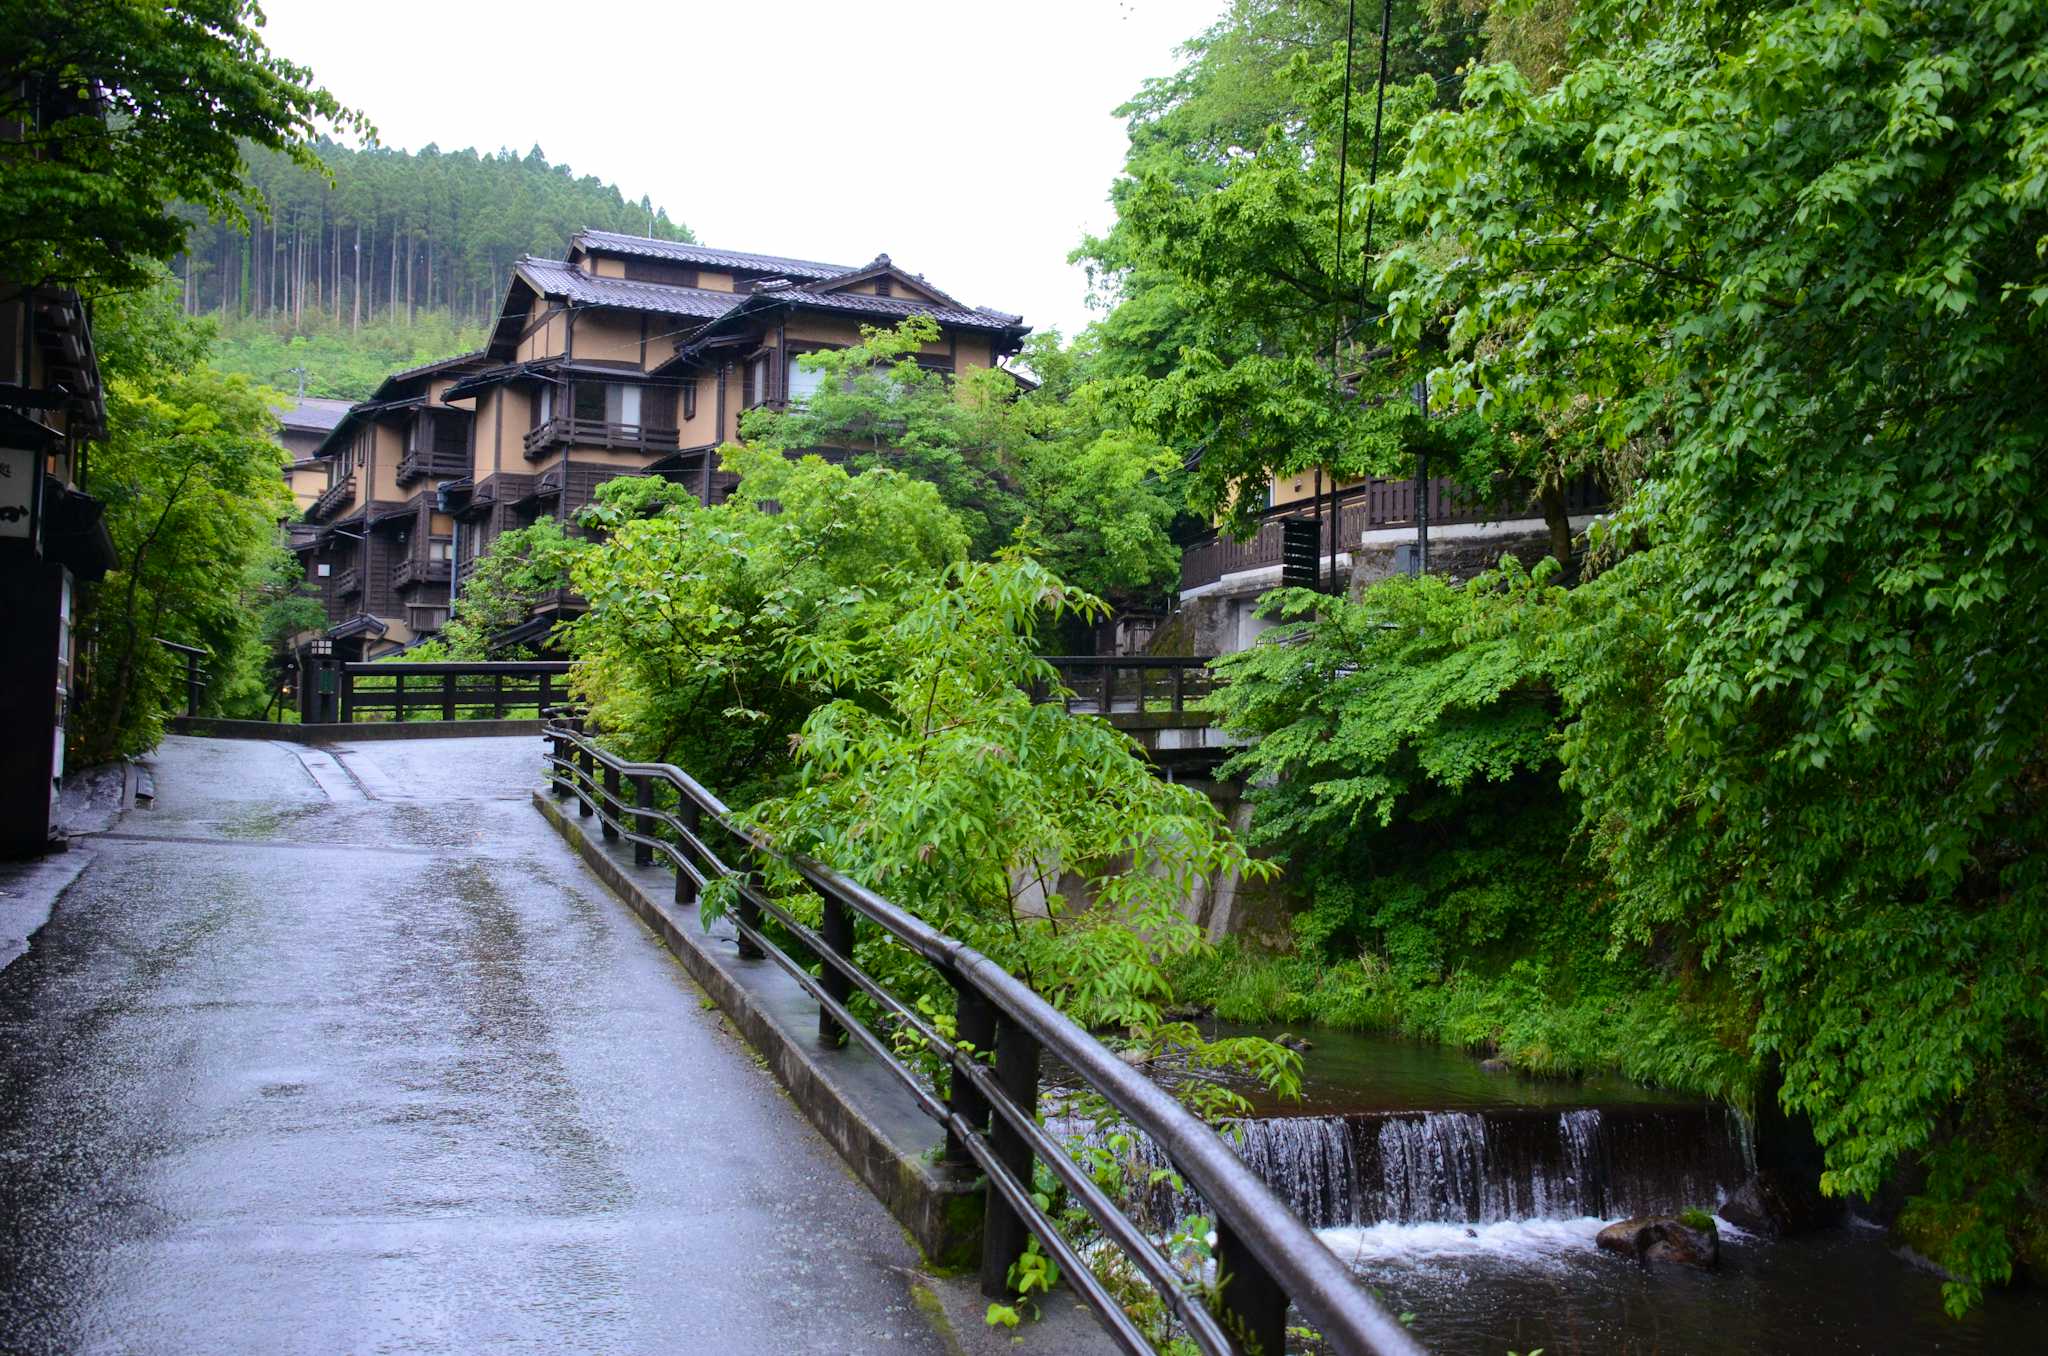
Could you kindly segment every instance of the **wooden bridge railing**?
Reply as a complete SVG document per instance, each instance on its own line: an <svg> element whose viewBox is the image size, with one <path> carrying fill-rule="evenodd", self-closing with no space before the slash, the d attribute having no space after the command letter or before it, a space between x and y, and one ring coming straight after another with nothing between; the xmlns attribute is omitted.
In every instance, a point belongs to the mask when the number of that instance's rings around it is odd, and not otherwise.
<svg viewBox="0 0 2048 1356"><path fill-rule="evenodd" d="M547 784L554 797L576 797L579 816L599 818L605 840L630 842L640 866L661 858L675 871L674 900L687 907L714 881L730 881L741 957L773 962L817 1001L821 1037L856 1040L902 1083L922 1111L944 1128L946 1161L987 1175L980 1286L990 1297L1006 1296L1008 1272L1034 1234L1125 1352L1151 1352L1151 1344L1033 1195L1035 1164L1051 1171L1169 1308L1195 1346L1206 1354L1283 1353L1290 1301L1320 1330L1327 1349L1342 1353L1416 1353L1422 1349L1215 1131L1005 969L850 879L805 857L779 857L820 900L822 925L812 928L760 887L751 865L775 854L734 819L726 805L677 766L626 761L602 749L574 719L556 718L545 727ZM1050 1054L1156 1143L1215 1216L1217 1285L1213 1309L1202 1285L1180 1273L1154 1242L1040 1124L1037 1111L1041 1054ZM857 925L889 940L933 968L955 993L958 1046L853 960ZM888 1035L871 1029L848 1007L855 988L950 1068L950 1090L942 1099L904 1063ZM765 928L771 917L807 956L791 956ZM993 1050L993 1067L975 1056Z"/></svg>
<svg viewBox="0 0 2048 1356"><path fill-rule="evenodd" d="M1190 703L1198 703L1214 689L1214 676L1208 665L1213 656L1178 657L1137 655L1133 656L1058 656L1047 659L1072 694L1067 703L1070 710L1108 715L1185 715ZM1047 692L1033 693L1040 700L1050 700Z"/></svg>
<svg viewBox="0 0 2048 1356"><path fill-rule="evenodd" d="M536 718L565 699L568 661L447 662L384 661L341 665L338 717L340 721L429 719L450 720L530 716Z"/></svg>

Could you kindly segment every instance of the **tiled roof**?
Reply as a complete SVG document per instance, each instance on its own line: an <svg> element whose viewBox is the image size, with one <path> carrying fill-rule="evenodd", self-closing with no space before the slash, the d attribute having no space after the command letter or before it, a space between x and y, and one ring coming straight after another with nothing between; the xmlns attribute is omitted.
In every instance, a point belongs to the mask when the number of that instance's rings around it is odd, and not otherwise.
<svg viewBox="0 0 2048 1356"><path fill-rule="evenodd" d="M745 252L715 249L691 243L667 241L597 230L583 230L571 239L571 247L606 253L630 254L689 264L746 271L767 272L795 278L820 279L853 271L852 266Z"/></svg>
<svg viewBox="0 0 2048 1356"><path fill-rule="evenodd" d="M1019 324L1022 318L982 308L967 309L921 301L916 299L847 292L819 292L793 287L753 294L797 305L897 320L916 315L930 317L945 325L983 329L1006 329Z"/></svg>
<svg viewBox="0 0 2048 1356"><path fill-rule="evenodd" d="M390 374L382 380L373 396L374 400L387 400L394 387L416 378L454 369L480 362L486 356L481 350L429 362Z"/></svg>
<svg viewBox="0 0 2048 1356"><path fill-rule="evenodd" d="M349 400L312 397L298 397L293 405L282 410L279 415L279 422L284 428L323 432L335 426L348 412L352 404Z"/></svg>
<svg viewBox="0 0 2048 1356"><path fill-rule="evenodd" d="M564 297L575 303L600 305L706 319L715 318L745 299L741 294L590 275L565 262L528 257L515 266L542 295Z"/></svg>

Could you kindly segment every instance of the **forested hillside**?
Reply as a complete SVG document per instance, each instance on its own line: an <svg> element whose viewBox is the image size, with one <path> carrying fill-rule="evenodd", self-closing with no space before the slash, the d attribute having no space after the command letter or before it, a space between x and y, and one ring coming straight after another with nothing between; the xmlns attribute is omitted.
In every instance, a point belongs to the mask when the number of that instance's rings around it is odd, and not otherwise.
<svg viewBox="0 0 2048 1356"><path fill-rule="evenodd" d="M387 372L474 344L497 304L508 269L521 253L559 254L571 232L587 226L685 240L691 234L645 198L630 202L618 187L549 162L537 146L526 154L356 149L325 141L316 148L333 181L281 154L252 148L248 153L250 186L270 208L247 232L204 219L194 223L178 268L186 312L221 320L220 365L289 390L295 389L301 367L311 394L361 397Z"/></svg>

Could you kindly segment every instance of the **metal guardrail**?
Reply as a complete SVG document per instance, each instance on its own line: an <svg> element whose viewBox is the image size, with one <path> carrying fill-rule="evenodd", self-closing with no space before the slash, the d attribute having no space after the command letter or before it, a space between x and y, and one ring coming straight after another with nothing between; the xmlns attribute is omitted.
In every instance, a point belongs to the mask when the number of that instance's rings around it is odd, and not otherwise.
<svg viewBox="0 0 2048 1356"><path fill-rule="evenodd" d="M537 719L567 695L566 684L559 680L570 670L568 661L442 662L388 661L340 665L338 721L348 723L365 718L404 721L420 711L432 712L428 719L505 719L509 714L530 712Z"/></svg>
<svg viewBox="0 0 2048 1356"><path fill-rule="evenodd" d="M772 961L818 1002L821 1037L857 1040L903 1084L923 1112L945 1128L945 1161L987 1174L981 1286L990 1297L1006 1296L1008 1272L1034 1234L1125 1352L1144 1353L1154 1349L1074 1246L1033 1199L1034 1162L1046 1165L1159 1296L1201 1352L1282 1356L1290 1300L1337 1353L1421 1353L1422 1349L1214 1130L995 962L829 868L801 857L780 857L735 821L726 805L677 766L626 761L603 750L574 720L555 718L544 729L548 789L556 798L576 797L579 817L598 817L605 840L630 842L640 866L662 857L675 871L675 901L687 907L714 881L730 881L737 901L733 916L742 958ZM1201 1286L1179 1273L1160 1249L1038 1122L1040 1054L1049 1053L1155 1142L1216 1215L1217 1303L1212 1311ZM863 922L930 965L955 992L958 1046L854 962L856 924ZM813 929L760 888L752 871L727 863L706 840L714 826L750 862L772 857L794 870L821 902L821 925ZM887 1037L865 1026L847 1006L857 988L951 1069L950 1090L942 1100L902 1062ZM783 950L763 927L770 917L810 952L820 972ZM657 805L657 791L674 800L674 810ZM975 1056L993 1050L993 1068Z"/></svg>
<svg viewBox="0 0 2048 1356"><path fill-rule="evenodd" d="M1047 659L1069 691L1066 699L1068 710L1109 715L1185 714L1189 701L1199 702L1215 689L1215 676L1208 666L1213 656L1135 656L1054 656ZM1034 700L1050 700L1050 692L1034 691Z"/></svg>

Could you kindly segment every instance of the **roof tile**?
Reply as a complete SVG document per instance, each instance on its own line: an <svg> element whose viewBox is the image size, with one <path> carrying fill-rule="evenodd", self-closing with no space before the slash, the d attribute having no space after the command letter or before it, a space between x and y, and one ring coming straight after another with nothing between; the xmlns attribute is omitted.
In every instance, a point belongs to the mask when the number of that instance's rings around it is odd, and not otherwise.
<svg viewBox="0 0 2048 1356"><path fill-rule="evenodd" d="M677 262L748 271L771 272L794 278L820 279L853 271L855 267L755 253L715 249L687 242L668 241L598 230L580 230L572 239L571 245L596 252L630 254Z"/></svg>

